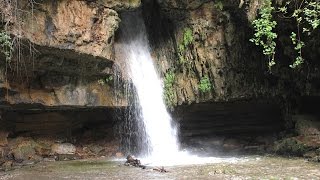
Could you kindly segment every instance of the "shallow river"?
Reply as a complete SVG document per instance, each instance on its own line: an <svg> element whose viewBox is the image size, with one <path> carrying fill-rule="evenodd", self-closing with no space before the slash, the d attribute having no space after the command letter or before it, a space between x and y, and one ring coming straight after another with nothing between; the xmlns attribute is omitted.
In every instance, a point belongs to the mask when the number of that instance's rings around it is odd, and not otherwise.
<svg viewBox="0 0 320 180"><path fill-rule="evenodd" d="M320 163L316 163L308 162L302 159L297 159L268 156L250 156L248 157L242 157L235 161L223 161L212 164L176 166L166 167L164 168L170 172L165 173L161 173L150 168L144 169L123 166L121 161L113 161L101 159L75 161L43 162L29 167L25 166L11 171L4 172L0 172L0 179L34 180L65 179L88 179L92 180L97 179L137 179L141 180L148 179L228 179L310 179L320 179Z"/></svg>

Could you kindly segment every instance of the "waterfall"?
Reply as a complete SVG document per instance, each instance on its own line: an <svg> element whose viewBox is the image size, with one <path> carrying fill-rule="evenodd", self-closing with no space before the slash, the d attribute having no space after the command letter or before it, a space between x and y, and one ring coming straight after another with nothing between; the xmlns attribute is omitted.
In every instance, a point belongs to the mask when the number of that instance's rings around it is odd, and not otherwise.
<svg viewBox="0 0 320 180"><path fill-rule="evenodd" d="M147 164L160 165L162 166L190 164L198 164L224 162L234 162L239 161L235 158L199 157L195 155L191 155L186 151L179 151L179 147L177 137L177 128L173 123L164 103L163 94L163 89L161 81L157 73L151 53L145 25L140 11L136 12L127 12L121 16L122 20L115 48L117 61L127 74L125 76L132 81L134 88L129 84L125 90L132 94L126 94L129 99L131 104L127 115L123 121L125 123L124 130L126 135L125 139L129 145L131 151L138 151L142 152L141 157L143 162Z"/></svg>
<svg viewBox="0 0 320 180"><path fill-rule="evenodd" d="M126 15L123 15L120 30L120 43L117 47L118 56L120 56L124 62L128 76L132 80L137 96L137 100L135 106L138 112L136 118L142 122L143 127L138 127L139 132L145 130L143 138L141 140L145 143L140 142L145 153L144 156L154 159L161 159L178 153L177 129L173 123L164 103L163 96L163 89L161 81L157 73L151 54L145 25L140 12L131 12Z"/></svg>

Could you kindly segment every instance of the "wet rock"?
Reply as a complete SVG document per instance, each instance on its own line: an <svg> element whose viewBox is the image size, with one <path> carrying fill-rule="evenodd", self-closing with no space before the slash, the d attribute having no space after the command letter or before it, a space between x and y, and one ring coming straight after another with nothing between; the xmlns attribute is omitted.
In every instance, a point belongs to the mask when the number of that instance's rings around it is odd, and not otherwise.
<svg viewBox="0 0 320 180"><path fill-rule="evenodd" d="M57 144L53 144L51 148L51 152L54 154L75 154L76 150L76 148L73 144L69 143L61 143L63 144L55 143Z"/></svg>
<svg viewBox="0 0 320 180"><path fill-rule="evenodd" d="M127 159L127 160L124 165L127 166L128 166L140 167L144 169L147 167L143 165L142 165L139 159L137 159L133 156L132 155L128 155L126 159Z"/></svg>
<svg viewBox="0 0 320 180"><path fill-rule="evenodd" d="M318 155L317 154L315 151L308 151L310 152L306 152L303 156L303 157L308 158L312 158Z"/></svg>
<svg viewBox="0 0 320 180"><path fill-rule="evenodd" d="M10 151L11 150L7 147L1 147L0 145L0 160L8 156L8 155Z"/></svg>
<svg viewBox="0 0 320 180"><path fill-rule="evenodd" d="M320 121L318 121L317 117L315 117L311 115L295 115L294 117L293 115L293 120L296 122L295 127L295 129L299 135L320 135Z"/></svg>
<svg viewBox="0 0 320 180"><path fill-rule="evenodd" d="M244 149L245 151L254 152L260 152L264 150L264 146L254 145L247 145L249 146L245 146Z"/></svg>
<svg viewBox="0 0 320 180"><path fill-rule="evenodd" d="M239 150L243 148L243 145L239 140L235 139L226 139L224 142L223 147L224 149L229 151L234 150Z"/></svg>
<svg viewBox="0 0 320 180"><path fill-rule="evenodd" d="M0 130L0 146L5 146L9 143L8 142L7 138L9 133L5 131Z"/></svg>
<svg viewBox="0 0 320 180"><path fill-rule="evenodd" d="M316 162L320 162L320 149L316 149L318 150L310 151L308 152L303 155L303 157L307 159L309 161Z"/></svg>
<svg viewBox="0 0 320 180"><path fill-rule="evenodd" d="M11 170L13 167L13 161L9 160L11 161L7 161L2 164L2 169L6 171Z"/></svg>
<svg viewBox="0 0 320 180"><path fill-rule="evenodd" d="M256 137L254 141L257 143L267 145L272 145L276 140L276 136L272 136L270 135L268 136L258 136L257 139Z"/></svg>
<svg viewBox="0 0 320 180"><path fill-rule="evenodd" d="M51 155L51 148L37 147L39 148L35 148L36 154L43 157L46 157Z"/></svg>
<svg viewBox="0 0 320 180"><path fill-rule="evenodd" d="M15 160L20 161L34 159L38 159L39 156L36 155L36 153L35 149L38 145L35 141L29 138L18 138L9 143L10 145L11 151L13 156Z"/></svg>
<svg viewBox="0 0 320 180"><path fill-rule="evenodd" d="M53 158L44 158L43 161L46 162L54 162L55 160L55 158L51 157Z"/></svg>
<svg viewBox="0 0 320 180"><path fill-rule="evenodd" d="M33 160L24 160L22 163L22 165L26 166L27 165L33 165L37 162Z"/></svg>
<svg viewBox="0 0 320 180"><path fill-rule="evenodd" d="M220 146L218 147L223 146L224 138L225 137L217 137L215 138L211 138L210 140L210 144L211 142L212 146Z"/></svg>
<svg viewBox="0 0 320 180"><path fill-rule="evenodd" d="M301 136L294 137L295 139L311 149L315 149L320 148L320 136L318 135L311 135L305 136L301 135Z"/></svg>
<svg viewBox="0 0 320 180"><path fill-rule="evenodd" d="M316 156L314 157L310 158L312 159L308 159L309 161L316 162L320 162L320 156Z"/></svg>
<svg viewBox="0 0 320 180"><path fill-rule="evenodd" d="M53 158L57 161L64 161L73 160L80 159L74 154L58 154Z"/></svg>
<svg viewBox="0 0 320 180"><path fill-rule="evenodd" d="M51 149L51 153L54 154L55 154L54 159L57 161L62 161L73 160L78 159L78 156L74 153L76 153L76 148L73 144L69 143L56 143L52 145Z"/></svg>
<svg viewBox="0 0 320 180"><path fill-rule="evenodd" d="M118 152L114 155L118 158L120 158L124 157L123 153L119 152Z"/></svg>
<svg viewBox="0 0 320 180"><path fill-rule="evenodd" d="M102 151L104 150L104 146L103 148L102 146L93 144L94 145L90 145L89 148L91 152L97 155Z"/></svg>

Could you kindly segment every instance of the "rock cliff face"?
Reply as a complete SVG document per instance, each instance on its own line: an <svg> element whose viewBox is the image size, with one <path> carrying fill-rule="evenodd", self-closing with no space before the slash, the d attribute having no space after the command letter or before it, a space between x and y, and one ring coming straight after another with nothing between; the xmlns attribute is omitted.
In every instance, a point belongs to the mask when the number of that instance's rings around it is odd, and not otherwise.
<svg viewBox="0 0 320 180"><path fill-rule="evenodd" d="M220 7L216 2L210 1L193 1L190 3L185 3L173 1L163 1L158 5L150 3L149 6L153 6L158 9L158 14L153 13L154 18L161 17L157 20L164 23L162 32L154 33L152 37L155 56L157 59L165 75L169 71L174 71L177 80L174 84L174 100L173 104L181 104L205 101L223 101L233 99L249 98L254 96L265 88L263 82L259 82L262 78L264 72L263 68L257 59L261 59L258 54L251 51L254 47L247 43L248 39L247 32L250 31L245 13L241 13L237 6L232 5ZM200 92L199 88L201 79L205 77L209 77L211 86L211 90L204 93ZM191 31L192 40L188 45L184 45L187 31ZM150 31L161 28L153 23L155 19L149 20ZM221 8L229 8L229 10L225 10ZM161 33L166 34L166 36L161 35Z"/></svg>
<svg viewBox="0 0 320 180"><path fill-rule="evenodd" d="M318 58L320 54L318 42L306 50L306 55L310 60L310 64L297 71L288 68L292 53L287 50L287 42L282 38L293 27L287 22L283 22L277 30L279 34L276 58L281 60L270 74L260 49L248 42L253 34L250 22L254 19L261 4L260 0L141 0L61 0L57 1L43 0L0 1L0 29L9 33L14 43L14 49L11 61L6 61L5 54L0 54L0 146L8 144L9 129L13 134L31 135L58 134L63 127L83 126L95 116L99 126L104 123L110 129L115 127L115 121L120 121L111 112L114 107L128 107L127 90L125 72L122 66L123 58L116 56L116 48L121 40L118 36L121 20L121 13L128 11L141 10L147 27L152 54L164 83L166 95L175 109L176 118L181 126L181 137L187 139L197 138L213 138L217 134L228 135L251 133L271 133L274 140L273 132L282 130L286 122L287 127L301 126L295 122L290 121L292 113L310 115L319 122L319 114L315 113L317 109L311 112L302 112L298 102L311 97L315 102L306 103L308 107L319 101L320 78ZM226 148L234 145L234 138L216 142ZM128 112L123 119L121 123L131 123L133 115ZM2 131L3 126L11 123L10 127ZM90 113L78 112L82 108ZM318 133L318 129L312 128L312 132ZM122 133L123 139L130 135ZM109 113L110 117L104 117L105 113ZM130 111L131 106L123 112ZM71 111L67 116L65 111Z"/></svg>
<svg viewBox="0 0 320 180"><path fill-rule="evenodd" d="M154 56L158 63L165 79L166 74L173 72L175 75L175 81L172 85L171 93L173 101L172 104L177 105L211 101L224 101L266 97L269 98L286 99L287 97L294 98L303 95L317 95L317 84L315 79L320 79L316 68L303 69L302 71L294 71L288 67L287 63L290 58L285 53L285 43L278 42L277 57L279 59L279 65L274 69L272 73L269 72L260 49L248 41L253 36L253 32L250 23L255 18L257 10L261 4L259 1L190 1L178 1L162 0L158 4L152 2L144 3L146 14L146 18L150 33L150 38L154 52ZM206 77L210 78L211 90L204 92L200 92L201 80ZM291 25L286 23L279 25L285 27L289 31ZM283 36L286 33L279 28L279 36ZM187 36L191 36L191 41L186 43ZM156 11L148 12L148 9L156 9ZM288 91L288 89L296 89L292 91ZM316 59L311 57L311 61Z"/></svg>
<svg viewBox="0 0 320 180"><path fill-rule="evenodd" d="M18 4L1 2L2 27L9 31L14 39L16 46L12 62L1 66L1 90L8 93L2 93L2 99L11 103L40 103L46 105L68 105L121 106L127 103L118 93L114 93L113 82L106 83L104 79L112 79L116 69L121 68L121 59L115 58L115 46L118 40L116 35L121 21L121 12L142 9L148 30L153 56L165 81L167 73L174 73L174 80L169 91L172 106L178 105L212 101L224 101L265 97L280 97L284 99L289 96L318 95L317 82L319 78L316 68L309 68L308 72L295 72L281 65L273 71L273 74L269 73L260 50L248 41L252 34L250 23L255 17L257 10L261 4L258 0L244 1L208 1L192 0L188 1L174 0L146 0L142 2L138 0L123 1L103 0L73 0L49 1L43 0L32 3L20 0ZM288 59L284 45L279 44L279 59ZM208 78L209 90L201 91L200 87L204 78ZM289 92L288 87L297 90ZM316 55L310 58L315 59ZM309 79L305 80L306 75Z"/></svg>
<svg viewBox="0 0 320 180"><path fill-rule="evenodd" d="M2 17L2 27L12 35L15 46L14 55L10 63L4 63L5 61L1 58L1 95L2 101L6 101L13 104L22 103L38 103L49 106L58 105L78 105L101 106L121 106L126 105L126 101L121 101L119 97L116 103L114 96L117 96L111 86L113 82L104 82L107 78L111 81L114 70L114 37L120 21L120 19L117 11L122 11L134 9L140 6L141 1L112 1L108 0L92 1L71 0L53 1L31 1L17 1L17 3L4 1L0 2L0 13Z"/></svg>

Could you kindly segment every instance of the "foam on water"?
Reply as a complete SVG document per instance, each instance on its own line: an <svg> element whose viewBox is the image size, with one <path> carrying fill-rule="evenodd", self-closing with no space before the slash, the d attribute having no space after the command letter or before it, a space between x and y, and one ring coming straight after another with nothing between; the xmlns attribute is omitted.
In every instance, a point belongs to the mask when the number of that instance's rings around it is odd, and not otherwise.
<svg viewBox="0 0 320 180"><path fill-rule="evenodd" d="M223 163L231 163L242 162L246 160L245 158L227 157L221 158L223 157L200 157L196 155L192 155L187 152L185 152L181 151L173 155L171 155L167 157L162 157L162 159L159 158L161 157L151 157L153 156L141 159L142 164L144 164L152 166L169 166L190 165L208 164Z"/></svg>
<svg viewBox="0 0 320 180"><path fill-rule="evenodd" d="M195 165L211 164L224 163L236 163L249 161L250 157L200 157L196 155L189 154L188 152L184 151L180 151L174 156L170 156L160 159L160 157L151 156L139 159L143 165L154 167L152 166L162 166L166 167L171 166ZM115 159L115 161L125 161L125 159ZM258 158L256 158L256 160L261 160Z"/></svg>

